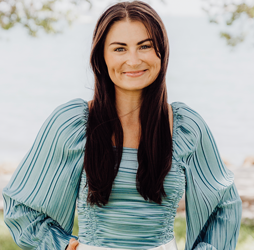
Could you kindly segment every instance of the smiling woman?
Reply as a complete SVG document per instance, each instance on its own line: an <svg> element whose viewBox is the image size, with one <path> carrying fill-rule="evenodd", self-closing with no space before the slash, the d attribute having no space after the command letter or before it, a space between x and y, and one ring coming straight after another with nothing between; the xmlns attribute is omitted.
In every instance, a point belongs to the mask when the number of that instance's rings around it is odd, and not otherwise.
<svg viewBox="0 0 254 250"><path fill-rule="evenodd" d="M137 91L140 96L143 89L156 80L161 68L161 60L157 55L154 48L152 40L149 38L149 34L146 28L142 22L134 21L128 19L114 23L107 35L104 47L104 56L110 78L115 83L115 91L122 93L125 91Z"/></svg>
<svg viewBox="0 0 254 250"><path fill-rule="evenodd" d="M160 17L149 5L141 1L118 3L108 8L99 18L94 31L90 61L94 74L95 93L92 100L74 99L56 108L43 125L30 150L19 165L10 182L3 191L5 220L17 244L24 249L51 250L96 250L119 249L177 250L173 229L178 204L185 190L186 196L186 209L187 233L185 250L231 250L235 248L239 232L241 217L241 201L234 183L234 176L225 166L221 158L210 130L200 115L182 102L167 103L166 75L169 53L169 45L166 30ZM77 199L79 230L79 239L72 235L73 222Z"/></svg>

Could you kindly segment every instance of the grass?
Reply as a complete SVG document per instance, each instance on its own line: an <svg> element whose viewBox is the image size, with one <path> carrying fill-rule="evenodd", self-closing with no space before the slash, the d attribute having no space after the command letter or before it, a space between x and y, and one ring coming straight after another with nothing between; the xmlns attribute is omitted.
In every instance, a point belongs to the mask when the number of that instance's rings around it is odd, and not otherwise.
<svg viewBox="0 0 254 250"><path fill-rule="evenodd" d="M242 220L242 223L239 236L238 241L236 248L236 250L250 250L254 245L254 221L250 220ZM4 213L0 212L0 250L16 250L20 249L14 242L9 232L7 227L4 223L3 218L3 214ZM182 250L184 249L185 241L185 234L186 230L185 219L183 216L177 216L175 221L174 230L178 248L178 250ZM73 233L74 235L78 235L78 228L77 217L76 215L74 224Z"/></svg>

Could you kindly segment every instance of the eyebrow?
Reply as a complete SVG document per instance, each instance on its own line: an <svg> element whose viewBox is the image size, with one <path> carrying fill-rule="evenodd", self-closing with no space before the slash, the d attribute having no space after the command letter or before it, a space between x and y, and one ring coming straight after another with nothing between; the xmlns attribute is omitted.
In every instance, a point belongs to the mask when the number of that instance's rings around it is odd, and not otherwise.
<svg viewBox="0 0 254 250"><path fill-rule="evenodd" d="M112 45L117 44L118 45L127 46L127 44L126 43L118 42L113 42L109 44L109 46ZM148 38L149 39L145 39L137 43L137 45L139 45L147 41L152 41L152 39Z"/></svg>

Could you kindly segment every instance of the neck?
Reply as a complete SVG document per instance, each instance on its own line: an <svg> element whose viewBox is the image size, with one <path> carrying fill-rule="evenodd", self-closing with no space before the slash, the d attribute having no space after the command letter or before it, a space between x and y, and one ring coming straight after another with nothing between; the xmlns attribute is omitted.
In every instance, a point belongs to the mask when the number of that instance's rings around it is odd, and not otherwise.
<svg viewBox="0 0 254 250"><path fill-rule="evenodd" d="M130 93L124 92L120 90L116 90L115 101L116 108L119 118L121 122L127 125L130 124L138 124L139 122L139 114L141 103L141 93L139 92L133 93L135 92L130 91Z"/></svg>

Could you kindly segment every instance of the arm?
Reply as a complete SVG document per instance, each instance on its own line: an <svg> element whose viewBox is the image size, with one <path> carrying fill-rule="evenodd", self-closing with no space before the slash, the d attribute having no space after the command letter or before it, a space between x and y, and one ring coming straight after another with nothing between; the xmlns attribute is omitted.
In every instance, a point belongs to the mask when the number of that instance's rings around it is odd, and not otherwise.
<svg viewBox="0 0 254 250"><path fill-rule="evenodd" d="M174 112L174 118L175 134L173 139L176 140L173 155L177 161L185 170L186 182L185 198L186 204L186 221L187 225L186 232L186 243L185 250L231 250L235 248L239 233L241 219L242 203L235 186L233 173L226 168L220 156L215 142L211 132L207 125L200 115L184 103L177 102L172 105Z"/></svg>
<svg viewBox="0 0 254 250"><path fill-rule="evenodd" d="M72 231L76 201L81 173L83 166L83 161L85 141L85 128L87 119L87 115L86 111L87 103L80 99L76 99L58 107L49 117L44 123L38 134L32 147L17 168L10 181L3 191L4 203L4 219L16 243L23 249L50 250L57 249L55 250L65 249L70 239L75 237L71 235Z"/></svg>
<svg viewBox="0 0 254 250"><path fill-rule="evenodd" d="M240 227L241 217L241 208L238 194L234 184L229 188L228 188L223 198L214 211L207 222L201 233L201 241L194 250L209 250L230 249L235 249L238 237Z"/></svg>
<svg viewBox="0 0 254 250"><path fill-rule="evenodd" d="M5 222L9 229L15 242L20 248L25 249L48 250L57 249L64 250L68 244L70 239L75 237L63 230L59 224L54 220L45 214L32 209L29 207L16 201L5 195Z"/></svg>
<svg viewBox="0 0 254 250"><path fill-rule="evenodd" d="M191 117L196 124L195 130L198 137L195 150L189 160L188 168L186 172L187 176L186 197L187 209L186 209L189 233L197 236L192 249L199 250L230 250L235 249L239 233L242 209L242 203L234 183L234 174L226 168L221 158L212 134L209 128L200 115L193 111ZM196 231L199 231L198 236Z"/></svg>

